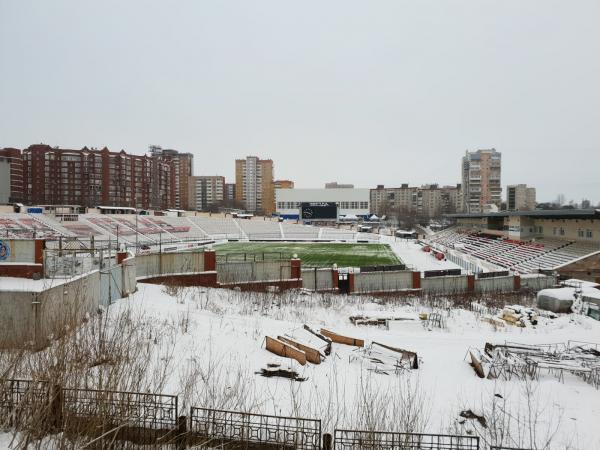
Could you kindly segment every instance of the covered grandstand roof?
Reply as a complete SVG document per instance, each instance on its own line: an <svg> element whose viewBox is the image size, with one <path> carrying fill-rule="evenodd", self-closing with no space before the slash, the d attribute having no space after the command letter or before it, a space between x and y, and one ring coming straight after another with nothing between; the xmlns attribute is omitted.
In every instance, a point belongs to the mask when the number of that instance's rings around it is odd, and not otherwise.
<svg viewBox="0 0 600 450"><path fill-rule="evenodd" d="M600 219L600 209L561 209L559 210L544 210L522 211L507 211L484 213L479 213L471 214L467 213L449 214L445 217L458 218L483 218L498 217L521 216L539 218L557 219L580 218Z"/></svg>

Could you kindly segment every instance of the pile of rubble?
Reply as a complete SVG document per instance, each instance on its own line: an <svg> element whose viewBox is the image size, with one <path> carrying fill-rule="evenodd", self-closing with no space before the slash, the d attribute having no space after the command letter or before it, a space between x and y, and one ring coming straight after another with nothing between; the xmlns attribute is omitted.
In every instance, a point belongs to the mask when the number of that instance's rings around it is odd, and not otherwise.
<svg viewBox="0 0 600 450"><path fill-rule="evenodd" d="M479 377L484 378L499 378L510 379L514 377L521 379L538 379L542 370L555 376L563 382L565 373L574 374L595 387L600 389L600 344L570 341L565 344L544 344L534 345L505 342L504 344L496 344L486 343L483 351L476 349L469 349L470 363Z"/></svg>

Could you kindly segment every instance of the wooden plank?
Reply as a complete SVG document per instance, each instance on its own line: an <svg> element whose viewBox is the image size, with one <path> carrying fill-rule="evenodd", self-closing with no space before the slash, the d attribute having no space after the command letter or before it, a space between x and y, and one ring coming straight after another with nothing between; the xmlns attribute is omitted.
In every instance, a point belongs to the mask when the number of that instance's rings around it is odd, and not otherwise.
<svg viewBox="0 0 600 450"><path fill-rule="evenodd" d="M330 339L315 331L312 328L305 324L303 328L315 336L322 340L327 344L326 348L324 352L326 356L330 355L331 351L331 346L332 342L331 339Z"/></svg>
<svg viewBox="0 0 600 450"><path fill-rule="evenodd" d="M300 343L288 338L282 336L278 336L278 340L288 344L304 352L306 356L306 360L314 364L321 364L321 355L319 351L315 349Z"/></svg>
<svg viewBox="0 0 600 450"><path fill-rule="evenodd" d="M295 359L297 361L302 365L305 365L307 361L306 354L302 351L292 346L273 338L266 336L266 349L271 352L279 356Z"/></svg>
<svg viewBox="0 0 600 450"><path fill-rule="evenodd" d="M341 335L322 328L320 331L323 335L329 338L333 342L348 345L360 347L364 347L364 340L354 338Z"/></svg>
<svg viewBox="0 0 600 450"><path fill-rule="evenodd" d="M482 365L478 358L475 356L471 350L469 350L469 352L471 359L471 365L474 369L478 377L483 378L485 378L485 373Z"/></svg>

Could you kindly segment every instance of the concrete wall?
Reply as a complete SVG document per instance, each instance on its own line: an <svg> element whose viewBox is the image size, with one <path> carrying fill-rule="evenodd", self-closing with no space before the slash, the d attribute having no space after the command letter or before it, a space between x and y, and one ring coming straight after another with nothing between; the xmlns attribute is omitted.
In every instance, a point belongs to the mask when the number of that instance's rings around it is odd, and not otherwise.
<svg viewBox="0 0 600 450"><path fill-rule="evenodd" d="M171 253L140 255L136 256L136 272L138 278L148 277L158 275L173 274L198 273L204 271L204 252L184 252L182 253Z"/></svg>
<svg viewBox="0 0 600 450"><path fill-rule="evenodd" d="M542 275L538 276L522 275L521 278L521 287L525 289L530 289L536 291L548 288L554 287L556 284L556 280L554 276L546 276Z"/></svg>
<svg viewBox="0 0 600 450"><path fill-rule="evenodd" d="M424 293L451 293L466 292L468 289L468 276L464 275L459 275L455 276L436 277L428 278L421 278L421 287Z"/></svg>
<svg viewBox="0 0 600 450"><path fill-rule="evenodd" d="M52 280L40 281L47 284L48 288L40 292L22 291L0 291L0 308L3 312L0 316L0 347L7 348L18 348L28 346L40 347L44 346L49 338L59 336L68 326L75 326L87 313L94 314L97 310L100 300L100 273L96 271L68 282L60 284Z"/></svg>
<svg viewBox="0 0 600 450"><path fill-rule="evenodd" d="M325 268L321 269L305 269L301 271L302 283L303 288L315 291L328 291L335 288L333 279L334 275L333 270L329 268Z"/></svg>
<svg viewBox="0 0 600 450"><path fill-rule="evenodd" d="M122 278L122 290L123 296L127 296L133 293L137 290L136 267L136 258L132 256L122 261L122 269L123 273Z"/></svg>
<svg viewBox="0 0 600 450"><path fill-rule="evenodd" d="M515 281L514 276L502 276L504 277L484 278L475 280L475 292L509 292L515 290Z"/></svg>
<svg viewBox="0 0 600 450"><path fill-rule="evenodd" d="M291 267L289 261L265 261L263 262L237 262L217 263L216 269L217 271L217 282L224 284L256 281L279 280L291 279Z"/></svg>
<svg viewBox="0 0 600 450"><path fill-rule="evenodd" d="M412 271L392 271L388 272L366 272L354 274L354 292L360 293L373 292L380 292L397 291L407 289L412 289L413 285L412 276L413 278Z"/></svg>

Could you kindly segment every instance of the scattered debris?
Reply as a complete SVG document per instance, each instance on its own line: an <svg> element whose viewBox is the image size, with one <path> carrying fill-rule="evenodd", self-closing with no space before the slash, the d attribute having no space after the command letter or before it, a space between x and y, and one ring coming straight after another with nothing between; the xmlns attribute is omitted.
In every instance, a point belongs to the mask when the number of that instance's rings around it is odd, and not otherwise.
<svg viewBox="0 0 600 450"><path fill-rule="evenodd" d="M411 317L404 317L400 316L392 317L382 317L360 316L350 316L349 318L351 322L355 325L364 325L383 326L387 325L389 321L407 321L412 322L416 320Z"/></svg>
<svg viewBox="0 0 600 450"><path fill-rule="evenodd" d="M537 314L534 309L525 307L518 305L513 305L511 306L507 306L503 309L502 314L502 319L507 322L514 325L524 327L528 324L537 325L538 321Z"/></svg>
<svg viewBox="0 0 600 450"><path fill-rule="evenodd" d="M521 379L538 379L542 370L557 377L560 381L564 381L564 373L570 373L580 377L585 381L600 390L600 344L570 341L567 343L530 345L507 342L503 344L496 344L486 343L483 353L476 349L469 349L471 364L478 376L482 378L499 378L510 379L514 376Z"/></svg>
<svg viewBox="0 0 600 450"><path fill-rule="evenodd" d="M322 328L320 331L323 335L327 337L333 342L348 345L360 347L364 347L364 340L343 336Z"/></svg>
<svg viewBox="0 0 600 450"><path fill-rule="evenodd" d="M309 378L305 377L300 377L297 372L289 368L283 368L277 364L267 364L267 367L262 369L255 374L259 374L265 377L279 377L286 378L301 382L305 381Z"/></svg>
<svg viewBox="0 0 600 450"><path fill-rule="evenodd" d="M425 321L425 326L427 329L438 328L445 328L445 325L444 320L441 314L439 313L433 312L428 315L428 317Z"/></svg>
<svg viewBox="0 0 600 450"><path fill-rule="evenodd" d="M477 420L482 427L487 428L487 422L484 416L475 414L472 410L468 409L470 410L464 410L459 413L459 416L464 418L467 419L474 420L472 419Z"/></svg>

